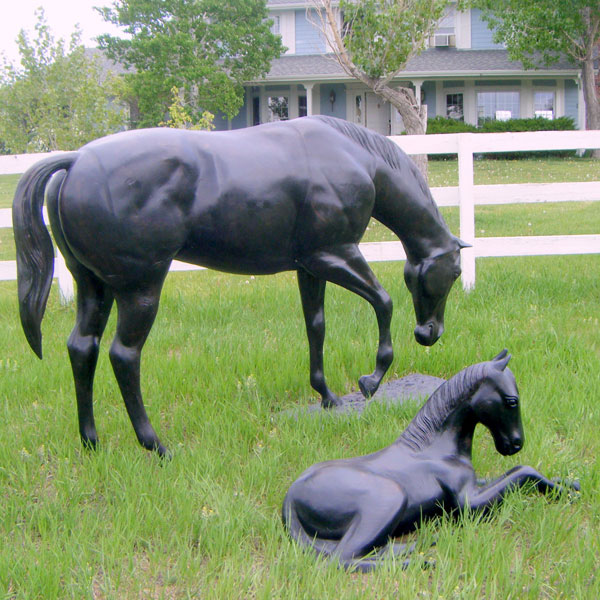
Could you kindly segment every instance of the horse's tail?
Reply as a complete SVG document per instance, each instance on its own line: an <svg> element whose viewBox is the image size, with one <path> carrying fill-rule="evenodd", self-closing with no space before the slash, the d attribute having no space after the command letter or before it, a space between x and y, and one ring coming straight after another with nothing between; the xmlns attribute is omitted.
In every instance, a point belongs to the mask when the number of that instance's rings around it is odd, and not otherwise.
<svg viewBox="0 0 600 600"><path fill-rule="evenodd" d="M295 509L289 491L283 502L282 515L283 522L291 538L301 545L311 547L319 554L326 556L331 556L338 545L338 541L328 540L309 535L302 524Z"/></svg>
<svg viewBox="0 0 600 600"><path fill-rule="evenodd" d="M16 248L18 293L21 323L26 337L31 347L38 357L42 359L42 346L41 323L45 309L53 276L54 262L54 252L51 239L43 220L42 211L46 183L56 171L70 168L78 156L78 152L69 152L41 160L26 171L19 181L14 197L12 210L14 235Z"/></svg>

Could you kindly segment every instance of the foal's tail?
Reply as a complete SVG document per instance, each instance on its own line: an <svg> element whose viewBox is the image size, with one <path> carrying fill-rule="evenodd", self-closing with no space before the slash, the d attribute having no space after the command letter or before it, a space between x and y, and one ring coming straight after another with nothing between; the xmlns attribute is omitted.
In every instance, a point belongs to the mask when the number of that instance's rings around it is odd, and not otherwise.
<svg viewBox="0 0 600 600"><path fill-rule="evenodd" d="M42 347L41 324L45 309L53 276L54 262L54 252L51 239L43 220L42 211L46 183L55 172L70 168L78 156L78 152L70 152L47 158L35 164L21 177L14 196L12 213L13 219L13 229L16 247L18 292L20 316L25 335L31 347L38 357L42 359Z"/></svg>

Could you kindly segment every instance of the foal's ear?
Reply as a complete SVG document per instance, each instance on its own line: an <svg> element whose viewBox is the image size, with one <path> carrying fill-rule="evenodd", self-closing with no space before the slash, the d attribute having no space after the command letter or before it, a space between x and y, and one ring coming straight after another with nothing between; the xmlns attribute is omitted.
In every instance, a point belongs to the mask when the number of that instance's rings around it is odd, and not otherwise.
<svg viewBox="0 0 600 600"><path fill-rule="evenodd" d="M493 358L492 361L497 361L502 359L508 354L508 350L507 349L503 349L500 353Z"/></svg>
<svg viewBox="0 0 600 600"><path fill-rule="evenodd" d="M492 360L494 363L495 368L499 371L503 371L506 367L511 358L511 356L505 348L495 357Z"/></svg>

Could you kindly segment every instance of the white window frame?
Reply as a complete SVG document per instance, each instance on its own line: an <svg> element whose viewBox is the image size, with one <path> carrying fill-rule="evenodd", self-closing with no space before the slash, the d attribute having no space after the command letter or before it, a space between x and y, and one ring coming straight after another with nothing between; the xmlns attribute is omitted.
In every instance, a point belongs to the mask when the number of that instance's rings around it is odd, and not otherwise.
<svg viewBox="0 0 600 600"><path fill-rule="evenodd" d="M514 87L510 86L505 88L506 87L497 86L499 87L484 88L486 87L475 88L475 101L476 123L479 128L479 116L478 107L479 109L478 96L479 93L517 93L519 96L519 115L510 117L511 119L518 118L523 118L523 105L522 107L524 90L520 87ZM498 121L502 119L494 119Z"/></svg>
<svg viewBox="0 0 600 600"><path fill-rule="evenodd" d="M556 89L552 87L543 88L534 86L532 90L533 116L536 117L538 116L552 120L557 119L557 97L558 95ZM543 114L536 114L535 97L537 93L544 93L553 95L552 109L552 116L547 116ZM540 113L550 111L537 111Z"/></svg>
<svg viewBox="0 0 600 600"><path fill-rule="evenodd" d="M465 88L442 88L443 98L443 102L444 118L450 118L447 113L447 96L461 94L463 100L462 107L463 113L461 122L466 122L466 116L465 118L467 96Z"/></svg>

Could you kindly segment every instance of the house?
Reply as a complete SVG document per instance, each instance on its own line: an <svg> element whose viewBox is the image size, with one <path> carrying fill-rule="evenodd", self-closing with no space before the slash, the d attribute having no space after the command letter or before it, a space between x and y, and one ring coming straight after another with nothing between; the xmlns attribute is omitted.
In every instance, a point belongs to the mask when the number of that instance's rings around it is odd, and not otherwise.
<svg viewBox="0 0 600 600"><path fill-rule="evenodd" d="M458 119L476 125L484 119L503 119L539 116L547 118L566 116L573 118L578 127L584 128L584 105L578 69L567 61L537 70L525 70L520 63L509 60L507 50L493 42L492 35L477 8L460 13L452 3L425 51L411 59L397 80L397 85L409 85L427 106L429 117L442 116ZM239 128L266 122L313 114L331 115L364 125L385 135L401 133L404 129L401 117L395 109L365 86L345 73L329 51L311 16L310 2L294 0L266 0L274 31L281 35L283 44L288 50L280 58L273 60L270 71L264 79L249 83L246 88L245 103L239 114L231 120L216 118L217 129Z"/></svg>

